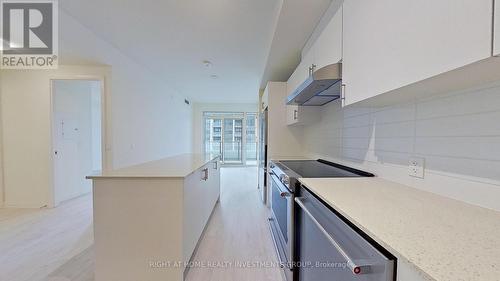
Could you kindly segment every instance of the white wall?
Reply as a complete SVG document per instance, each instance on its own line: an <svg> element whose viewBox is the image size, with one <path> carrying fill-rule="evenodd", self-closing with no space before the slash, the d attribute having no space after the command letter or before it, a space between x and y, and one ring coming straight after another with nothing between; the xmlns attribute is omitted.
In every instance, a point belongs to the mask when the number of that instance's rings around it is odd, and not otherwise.
<svg viewBox="0 0 500 281"><path fill-rule="evenodd" d="M488 208L500 210L500 83L493 85L486 85L479 89L473 89L444 94L423 100L383 108L375 107L349 107L342 109L337 101L320 108L322 119L316 124L304 128L304 147L309 157L322 157L371 171L381 177L418 188ZM408 177L408 162L411 155L426 158L426 171L424 179Z"/></svg>
<svg viewBox="0 0 500 281"><path fill-rule="evenodd" d="M60 28L60 51L62 60L68 64L104 64L112 66L111 89L111 117L113 125L112 131L113 167L117 168L177 154L190 152L192 147L191 138L192 129L191 118L191 107L184 103L184 97L169 85L138 58L132 58L125 55L118 49L86 28L61 9L59 14ZM139 48L148 42L131 42Z"/></svg>
<svg viewBox="0 0 500 281"><path fill-rule="evenodd" d="M50 92L50 78L72 75L105 75L107 89L106 144L105 150L110 162L107 168L116 168L191 151L192 118L191 107L184 104L184 98L151 71L138 60L126 56L113 46L95 35L61 10L59 14L59 43L60 57L63 64L80 66L60 66L58 70L39 70L35 71L3 70L1 87L2 101L2 121L3 125L5 198L6 206L19 207L39 207L52 204L54 200L50 172ZM109 65L112 69L112 75L109 67L92 67L92 65Z"/></svg>
<svg viewBox="0 0 500 281"><path fill-rule="evenodd" d="M94 92L93 88L100 87L99 81L73 80L56 80L53 85L53 108L54 114L53 127L54 133L53 135L54 149L58 151L58 155L54 157L55 167L55 175L54 179L55 185L54 195L56 204L69 199L91 192L91 181L84 178L92 172L94 153L92 107L93 95L97 94L97 106L100 101L100 91ZM99 130L97 137L97 149L99 149L101 140ZM78 131L72 133L72 125L77 127ZM100 128L100 118L97 118L97 128ZM59 123L64 120L65 122L64 130ZM100 150L97 154L100 160Z"/></svg>
<svg viewBox="0 0 500 281"><path fill-rule="evenodd" d="M193 144L192 151L195 153L203 153L203 147L204 137L203 133L204 128L203 119L203 113L207 111L210 112L251 112L258 113L258 104L250 104L210 103L194 103L193 106L192 118L193 122L193 130L192 134L193 138Z"/></svg>
<svg viewBox="0 0 500 281"><path fill-rule="evenodd" d="M3 147L5 202L6 207L39 207L53 204L54 200L52 185L52 165L51 158L53 152L51 146L51 102L50 79L78 76L85 76L104 77L106 81L110 79L110 67L65 66L56 70L32 71L2 70L2 101ZM107 142L111 143L111 133L106 133L108 138ZM111 128L111 119L107 118L107 126ZM107 156L112 157L110 150ZM107 107L108 114L111 108ZM105 93L109 96L109 92Z"/></svg>

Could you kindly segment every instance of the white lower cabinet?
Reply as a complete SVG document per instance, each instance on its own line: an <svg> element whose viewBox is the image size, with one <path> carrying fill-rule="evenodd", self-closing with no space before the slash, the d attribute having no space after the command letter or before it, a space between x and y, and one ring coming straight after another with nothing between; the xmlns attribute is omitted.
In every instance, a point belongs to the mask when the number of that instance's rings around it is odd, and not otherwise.
<svg viewBox="0 0 500 281"><path fill-rule="evenodd" d="M197 244L200 239L204 229L207 224L213 209L220 195L220 169L218 160L213 160L187 177L184 183L184 222L183 231L184 235L183 250L184 261L188 262L193 255Z"/></svg>

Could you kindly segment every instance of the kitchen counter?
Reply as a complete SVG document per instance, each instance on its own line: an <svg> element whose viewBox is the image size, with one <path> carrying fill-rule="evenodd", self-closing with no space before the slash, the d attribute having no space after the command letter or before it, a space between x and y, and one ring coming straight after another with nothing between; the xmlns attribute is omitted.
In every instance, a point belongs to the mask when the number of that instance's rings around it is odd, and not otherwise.
<svg viewBox="0 0 500 281"><path fill-rule="evenodd" d="M186 177L204 165L218 157L220 155L204 154L183 154L143 163L98 174L88 176L87 179L108 178L184 178Z"/></svg>
<svg viewBox="0 0 500 281"><path fill-rule="evenodd" d="M381 179L373 178L323 179L300 179L301 183L398 258L413 267L424 280L447 281L469 281L480 280L489 281L500 280L500 213L471 205Z"/></svg>

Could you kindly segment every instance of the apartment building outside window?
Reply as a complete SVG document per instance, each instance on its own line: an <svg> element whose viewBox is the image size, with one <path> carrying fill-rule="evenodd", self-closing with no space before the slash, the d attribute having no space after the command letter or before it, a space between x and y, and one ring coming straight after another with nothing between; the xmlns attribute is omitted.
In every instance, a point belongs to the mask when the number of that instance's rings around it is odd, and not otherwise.
<svg viewBox="0 0 500 281"><path fill-rule="evenodd" d="M257 165L257 157L257 114L253 112L204 112L204 153L220 154L224 164L249 165Z"/></svg>

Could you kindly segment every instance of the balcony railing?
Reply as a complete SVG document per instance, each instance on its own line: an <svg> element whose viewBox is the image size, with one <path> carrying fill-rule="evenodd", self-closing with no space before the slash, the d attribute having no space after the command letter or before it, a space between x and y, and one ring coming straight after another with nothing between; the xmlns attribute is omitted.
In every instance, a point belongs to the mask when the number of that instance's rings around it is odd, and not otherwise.
<svg viewBox="0 0 500 281"><path fill-rule="evenodd" d="M245 153L245 157L247 161L257 161L257 142L247 142L245 145L245 151L243 151L243 145L241 141L227 142L227 141L222 144L221 142L205 142L205 152L215 154L220 154L223 156L223 160L227 163L234 162L241 163L243 160L243 153Z"/></svg>

